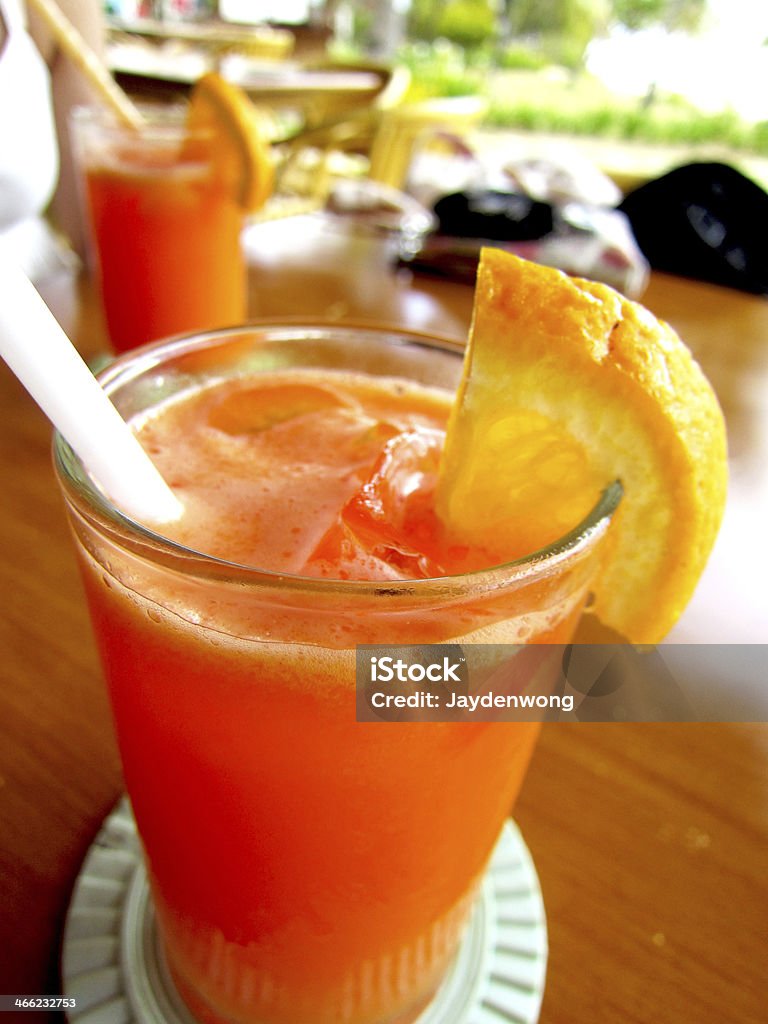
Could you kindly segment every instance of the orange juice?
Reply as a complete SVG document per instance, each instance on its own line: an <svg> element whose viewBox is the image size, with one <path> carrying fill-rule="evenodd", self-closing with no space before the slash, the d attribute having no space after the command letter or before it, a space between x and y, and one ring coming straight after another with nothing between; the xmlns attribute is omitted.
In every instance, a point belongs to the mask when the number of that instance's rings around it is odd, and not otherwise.
<svg viewBox="0 0 768 1024"><path fill-rule="evenodd" d="M355 718L355 646L362 643L567 642L581 610L602 526L594 522L555 559L485 569L494 553L455 549L442 539L431 505L433 468L461 360L459 348L381 332L334 328L269 328L179 342L134 364L124 360L108 371L105 384L185 503L186 515L165 540L108 512L78 472L59 460L114 711L127 785L144 847L165 950L178 988L198 1020L247 1024L377 1024L413 1020L433 995L454 954L486 864L521 784L538 730L537 723L452 722L364 723Z"/></svg>
<svg viewBox="0 0 768 1024"><path fill-rule="evenodd" d="M137 135L113 125L81 116L76 122L79 132L84 178L84 190L94 249L93 254L111 341L118 352L170 335L242 322L246 315L246 272L240 240L245 215L228 185L219 179L203 145L195 144L194 154L185 148L184 122L168 115Z"/></svg>

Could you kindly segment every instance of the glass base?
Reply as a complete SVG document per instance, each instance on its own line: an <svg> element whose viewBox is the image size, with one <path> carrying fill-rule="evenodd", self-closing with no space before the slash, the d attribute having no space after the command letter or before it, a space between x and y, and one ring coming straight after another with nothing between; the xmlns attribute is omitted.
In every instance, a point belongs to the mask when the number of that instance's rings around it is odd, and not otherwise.
<svg viewBox="0 0 768 1024"><path fill-rule="evenodd" d="M68 912L62 948L62 994L77 1001L67 1015L72 1024L196 1024L173 987L160 944L137 833L128 801L124 799L109 815L83 863ZM418 1018L417 1024L537 1024L546 977L547 939L545 911L534 864L517 827L508 821L496 847L465 937L452 967L431 1003Z"/></svg>

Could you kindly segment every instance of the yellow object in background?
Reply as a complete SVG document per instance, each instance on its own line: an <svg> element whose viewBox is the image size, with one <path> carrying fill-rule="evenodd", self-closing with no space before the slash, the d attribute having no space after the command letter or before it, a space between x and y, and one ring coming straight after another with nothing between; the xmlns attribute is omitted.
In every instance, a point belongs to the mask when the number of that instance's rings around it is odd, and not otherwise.
<svg viewBox="0 0 768 1024"><path fill-rule="evenodd" d="M399 189L403 188L414 152L419 142L440 130L460 134L473 128L481 121L487 109L487 100L478 96L429 99L413 103L404 103L383 111L371 146L369 176L372 180Z"/></svg>

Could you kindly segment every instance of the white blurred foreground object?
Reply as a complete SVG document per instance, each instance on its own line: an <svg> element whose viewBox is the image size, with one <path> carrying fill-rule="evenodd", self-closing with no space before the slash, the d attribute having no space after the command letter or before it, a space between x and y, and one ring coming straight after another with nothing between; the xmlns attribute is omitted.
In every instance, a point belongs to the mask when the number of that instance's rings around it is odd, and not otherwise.
<svg viewBox="0 0 768 1024"><path fill-rule="evenodd" d="M18 268L4 262L0 267L0 354L37 403L75 452L100 488L122 512L139 520L161 523L179 519L183 508L30 282Z"/></svg>

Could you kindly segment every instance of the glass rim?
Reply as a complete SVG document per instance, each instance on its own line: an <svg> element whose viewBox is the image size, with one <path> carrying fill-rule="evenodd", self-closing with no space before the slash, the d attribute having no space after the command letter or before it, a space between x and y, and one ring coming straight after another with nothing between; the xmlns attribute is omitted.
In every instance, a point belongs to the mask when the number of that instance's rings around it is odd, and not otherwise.
<svg viewBox="0 0 768 1024"><path fill-rule="evenodd" d="M144 124L138 130L127 125L120 121L112 110L103 105L86 103L74 106L69 115L70 123L78 133L93 131L100 131L106 139L120 139L129 138L142 143L148 143L166 140L179 140L190 136L202 139L213 138L214 132L210 129L195 128L191 133L186 121L188 108L182 103L162 104L140 103L136 105L144 120Z"/></svg>
<svg viewBox="0 0 768 1024"><path fill-rule="evenodd" d="M332 596L371 595L422 597L439 594L443 597L470 587L492 590L538 576L545 576L591 548L604 534L622 499L623 489L620 480L608 481L590 511L578 524L549 544L524 556L481 569L437 577L375 581L312 577L230 561L184 545L143 524L121 511L95 484L78 457L57 429L53 434L54 467L68 505L103 533L105 524L114 540L143 557L182 571L186 575L234 583ZM299 320L295 318L272 318L262 321L255 320L239 326L182 334L138 347L115 358L96 376L108 394L173 358L193 352L215 339L222 343L255 332L269 335L270 340L371 336L380 340L441 350L462 358L464 343L446 337L407 328L362 324Z"/></svg>

